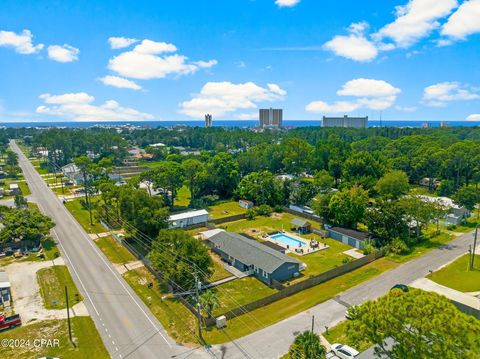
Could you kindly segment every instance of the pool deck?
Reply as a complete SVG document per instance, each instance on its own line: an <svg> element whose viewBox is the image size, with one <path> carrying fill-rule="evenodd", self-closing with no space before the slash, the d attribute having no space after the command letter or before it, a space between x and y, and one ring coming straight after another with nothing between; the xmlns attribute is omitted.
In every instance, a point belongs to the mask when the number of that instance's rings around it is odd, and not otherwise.
<svg viewBox="0 0 480 359"><path fill-rule="evenodd" d="M276 244L284 248L289 252L301 256L306 255L330 248L324 243L316 241L318 245L312 247L312 244L316 242L309 239L303 238L293 233L285 231L278 231L278 233L272 234L266 234L262 236L262 240L267 240ZM301 242L305 245L300 248L292 248L284 243L273 238L273 236L278 234L282 234L292 238Z"/></svg>

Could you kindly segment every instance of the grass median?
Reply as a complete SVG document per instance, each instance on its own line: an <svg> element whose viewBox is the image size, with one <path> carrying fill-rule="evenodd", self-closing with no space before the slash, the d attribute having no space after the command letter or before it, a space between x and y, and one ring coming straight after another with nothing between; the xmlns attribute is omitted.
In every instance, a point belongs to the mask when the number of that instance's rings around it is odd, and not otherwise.
<svg viewBox="0 0 480 359"><path fill-rule="evenodd" d="M63 265L58 265L41 269L37 273L37 280L40 288L40 292L43 299L45 308L48 309L61 309L66 308L65 287L67 285L69 296L69 305L72 306L83 299L79 293L71 277L67 267ZM78 297L74 296L78 293Z"/></svg>

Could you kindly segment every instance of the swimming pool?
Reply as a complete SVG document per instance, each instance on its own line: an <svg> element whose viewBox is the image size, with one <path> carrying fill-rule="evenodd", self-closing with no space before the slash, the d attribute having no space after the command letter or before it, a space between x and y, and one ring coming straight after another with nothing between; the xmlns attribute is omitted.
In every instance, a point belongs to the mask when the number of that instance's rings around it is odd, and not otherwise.
<svg viewBox="0 0 480 359"><path fill-rule="evenodd" d="M289 246L291 248L300 248L305 246L307 245L303 242L292 237L286 234L281 233L271 236L271 238L276 240L284 244Z"/></svg>

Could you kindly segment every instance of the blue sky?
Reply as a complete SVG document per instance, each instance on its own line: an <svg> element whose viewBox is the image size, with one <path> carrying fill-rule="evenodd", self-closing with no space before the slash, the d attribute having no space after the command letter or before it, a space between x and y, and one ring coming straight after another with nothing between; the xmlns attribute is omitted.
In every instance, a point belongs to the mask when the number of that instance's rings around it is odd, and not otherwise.
<svg viewBox="0 0 480 359"><path fill-rule="evenodd" d="M431 0L365 1L341 0L334 1L300 0L129 1L20 1L3 0L0 7L0 121L19 121L198 120L209 111L217 119L256 119L259 107L283 107L285 120L319 120L324 115L368 115L377 120L382 112L384 120L480 120L480 0Z"/></svg>

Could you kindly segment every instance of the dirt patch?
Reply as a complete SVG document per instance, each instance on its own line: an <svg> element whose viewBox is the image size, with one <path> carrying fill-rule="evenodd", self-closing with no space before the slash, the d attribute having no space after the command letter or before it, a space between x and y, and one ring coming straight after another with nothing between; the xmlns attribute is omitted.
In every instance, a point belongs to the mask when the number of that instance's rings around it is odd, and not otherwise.
<svg viewBox="0 0 480 359"><path fill-rule="evenodd" d="M271 214L271 218L279 220L283 219L283 213L279 213L275 212Z"/></svg>
<svg viewBox="0 0 480 359"><path fill-rule="evenodd" d="M257 228L248 228L243 231L244 233L252 237L257 237L263 234L264 233L261 229Z"/></svg>

